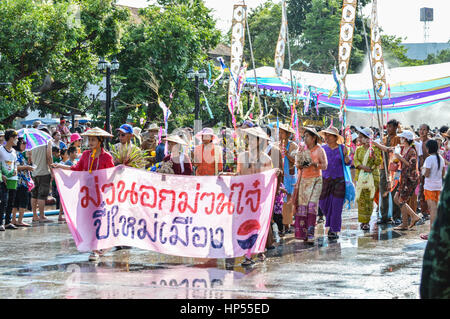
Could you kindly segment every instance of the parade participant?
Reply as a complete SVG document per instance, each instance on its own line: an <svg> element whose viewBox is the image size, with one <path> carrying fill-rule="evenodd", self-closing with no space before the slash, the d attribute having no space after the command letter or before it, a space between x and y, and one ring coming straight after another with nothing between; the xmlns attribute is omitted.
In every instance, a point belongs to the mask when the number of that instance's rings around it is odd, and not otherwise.
<svg viewBox="0 0 450 319"><path fill-rule="evenodd" d="M295 166L295 154L298 149L298 145L290 139L295 132L290 126L280 123L279 126L279 136L280 140L277 145L281 153L282 162L281 163L283 171L283 184L287 192L287 196L285 198L285 203L283 206L283 210L282 214L284 228L280 230L282 236L285 232L290 234L290 227L293 222L294 210L292 196L296 183L297 170Z"/></svg>
<svg viewBox="0 0 450 319"><path fill-rule="evenodd" d="M161 139L161 143L158 143L157 147L156 145L155 153L156 157L155 158L155 162L158 163L162 161L164 159L165 155L165 143L163 140L166 136L167 138L166 130L164 129L162 130Z"/></svg>
<svg viewBox="0 0 450 319"><path fill-rule="evenodd" d="M156 152L156 148L158 144L158 133L160 129L155 123L153 123L147 127L142 134L143 139L143 143L141 144L141 148L144 150L148 150L150 155L152 152Z"/></svg>
<svg viewBox="0 0 450 319"><path fill-rule="evenodd" d="M133 144L132 139L134 135L133 129L131 125L127 124L123 124L116 130L119 131L119 143L117 143L113 146L120 152L125 151L125 149L128 150L131 148L138 147ZM114 158L114 162L116 166L117 165L119 164L118 158Z"/></svg>
<svg viewBox="0 0 450 319"><path fill-rule="evenodd" d="M108 152L104 150L104 146L103 144L106 137L114 137L107 132L97 127L96 127L82 134L83 136L87 136L89 140L89 149L83 152L81 157L77 164L73 166L69 166L59 163L52 164L52 168L58 168L75 171L87 171L91 173L92 171L114 167L113 157ZM95 261L107 251L93 251L89 257L89 261Z"/></svg>
<svg viewBox="0 0 450 319"><path fill-rule="evenodd" d="M348 155L349 151L344 145L344 139L335 127L330 127L319 132L319 133L325 141L326 145L322 146L327 158L328 167L322 171L322 177L323 181L322 190L320 197L319 206L326 218L326 222L325 227L329 227L328 238L333 239L338 239L338 234L341 230L342 220L342 214L345 198L345 191L346 187L342 160L343 157L346 165L351 165L351 160Z"/></svg>
<svg viewBox="0 0 450 319"><path fill-rule="evenodd" d="M320 145L322 138L313 127L302 127L301 131L306 148L299 146L295 162L297 169L299 169L298 175L298 179L293 196L293 203L295 211L295 238L300 239L308 243L314 244L315 234L315 229L319 200L322 190L322 170L326 170L328 164L326 154Z"/></svg>
<svg viewBox="0 0 450 319"><path fill-rule="evenodd" d="M33 214L33 222L38 222L45 223L51 221L45 217L45 203L50 192L51 176L50 167L53 162L52 157L52 143L50 140L46 145L42 145L31 150L32 163L34 164L35 168L32 174L35 185L32 191L31 203ZM49 133L46 128L42 128L41 130L47 133ZM39 216L36 214L39 208Z"/></svg>
<svg viewBox="0 0 450 319"><path fill-rule="evenodd" d="M426 144L427 151L430 156L426 158L423 167L422 174L425 178L424 181L424 195L428 206L430 210L430 231L431 231L436 215L437 209L437 205L439 201L440 192L442 188L442 181L445 174L444 167L444 160L442 156L438 153L438 143L434 140L429 140ZM428 238L428 234L421 234L420 237L425 240L429 239Z"/></svg>
<svg viewBox="0 0 450 319"><path fill-rule="evenodd" d="M23 218L24 212L28 205L29 192L28 188L31 181L31 176L30 172L33 171L33 166L28 165L23 153L25 153L26 143L22 137L18 137L17 145L14 148L17 154L17 163L18 178L16 194L14 203L12 211L12 224L18 227L30 227L31 225L23 222ZM19 215L18 220L16 220L16 214L19 210Z"/></svg>
<svg viewBox="0 0 450 319"><path fill-rule="evenodd" d="M419 139L415 141L418 158L418 167L421 172L424 162L429 155L426 148L426 142L429 140L430 128L427 124L422 124L419 128ZM429 219L429 209L426 201L424 195L424 176L420 175L419 178L419 191L418 198L420 210L423 216L424 221Z"/></svg>
<svg viewBox="0 0 450 319"><path fill-rule="evenodd" d="M400 207L402 215L402 224L394 228L397 230L407 230L415 225L421 218L411 208L408 203L418 184L419 180L419 176L417 170L417 153L413 143L414 141L414 135L411 131L405 130L399 136L401 139L401 144L403 147L401 154L397 153L394 153L394 157L400 161L402 166L399 187L393 201ZM411 223L408 227L408 217L411 217Z"/></svg>
<svg viewBox="0 0 450 319"><path fill-rule="evenodd" d="M218 175L223 169L222 148L218 145L214 144L218 142L218 137L216 136L211 128L204 128L194 136L202 142L202 143L194 148L194 158L193 165L196 169L194 175L199 176Z"/></svg>
<svg viewBox="0 0 450 319"><path fill-rule="evenodd" d="M67 126L66 125L66 121L63 116L60 119L60 124L57 125L56 130L60 132L62 141L67 144L69 140L71 134Z"/></svg>
<svg viewBox="0 0 450 319"><path fill-rule="evenodd" d="M168 151L169 153L162 161L167 163L163 166L163 170L167 168L170 172L170 168L173 172L173 174L180 175L192 175L192 165L190 160L183 147L187 147L188 145L180 136L176 135L168 135L164 140L168 142ZM158 172L162 172L159 169ZM167 167L165 165L169 165Z"/></svg>
<svg viewBox="0 0 450 319"><path fill-rule="evenodd" d="M0 189L2 196L0 206L0 231L4 231L6 229L18 229L15 225L11 223L11 216L16 194L17 183L18 179L17 172L17 158L16 151L13 147L17 145L18 139L18 133L13 129L7 129L5 132L5 138L6 144L0 146L0 171L2 178L0 185ZM3 219L5 215L5 226L3 226Z"/></svg>
<svg viewBox="0 0 450 319"><path fill-rule="evenodd" d="M359 135L358 139L361 144L356 150L354 158L354 163L356 170L355 179L356 183L356 198L358 206L358 220L361 224L360 226L362 230L369 230L370 228L369 223L373 210L374 203L373 202L375 194L379 184L380 177L378 168L382 160L380 149L374 147L370 150L370 141L373 137L373 131L369 128L362 129L356 129L359 131Z"/></svg>
<svg viewBox="0 0 450 319"><path fill-rule="evenodd" d="M242 129L242 131L247 137L247 150L239 154L237 160L237 170L235 175L241 175L256 174L268 170L272 168L272 163L271 159L264 151L270 138L260 127L252 127L250 128ZM254 263L249 252L247 253L243 262L242 261L242 266L248 266ZM264 253L259 253L258 257L262 262L266 258ZM270 226L268 238L272 236L272 231ZM223 175L230 175L230 173L226 173Z"/></svg>
<svg viewBox="0 0 450 319"><path fill-rule="evenodd" d="M400 208L395 204L393 204L393 220L388 218L389 208L389 195L391 187L390 183L387 182L391 180L390 178L391 172L393 175L397 171L398 167L391 159L391 153L389 153L389 148L392 148L400 144L400 139L397 135L397 131L399 124L394 118L387 123L387 136L383 137L383 145L377 145L383 152L382 162L380 165L380 181L379 188L381 196L381 201L379 204L381 219L377 222L380 224L391 223L396 220L400 220L401 218ZM397 190L396 186L391 193L392 198L394 197ZM386 161L386 165L388 172L385 171L384 161Z"/></svg>

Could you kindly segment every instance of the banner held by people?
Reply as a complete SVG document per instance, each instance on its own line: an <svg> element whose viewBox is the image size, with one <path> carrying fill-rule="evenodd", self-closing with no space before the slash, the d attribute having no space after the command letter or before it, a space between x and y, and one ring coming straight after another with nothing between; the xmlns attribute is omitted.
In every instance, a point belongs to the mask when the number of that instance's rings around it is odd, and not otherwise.
<svg viewBox="0 0 450 319"><path fill-rule="evenodd" d="M274 169L258 174L238 176L187 176L165 175L122 166L95 171L91 173L54 169L55 177L69 228L79 251L90 251L125 245L177 256L205 258L228 258L242 256L248 252L259 253L264 251L270 223L277 181Z"/></svg>

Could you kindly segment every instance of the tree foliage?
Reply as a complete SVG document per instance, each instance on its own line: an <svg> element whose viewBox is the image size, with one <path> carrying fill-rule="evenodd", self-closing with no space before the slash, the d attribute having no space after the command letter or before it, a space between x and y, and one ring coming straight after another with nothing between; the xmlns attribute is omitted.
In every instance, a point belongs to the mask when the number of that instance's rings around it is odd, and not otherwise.
<svg viewBox="0 0 450 319"><path fill-rule="evenodd" d="M97 83L101 77L96 73L97 58L119 52L122 26L128 19L129 13L125 10L115 6L115 0L61 0L52 2L35 0L0 1L0 51L2 58L0 65L0 81L12 83L0 87L0 122L9 123L17 116L26 117L28 108L39 110L43 113L54 113L67 115L73 112L83 113L93 102L83 94L89 83Z"/></svg>
<svg viewBox="0 0 450 319"><path fill-rule="evenodd" d="M121 63L120 74L124 79L124 85L117 99L123 106L115 114L119 121L128 114L135 118L143 117L152 120L163 121L162 112L158 105L155 90L148 85L149 74L153 74L157 82L158 93L162 101L169 105L173 114L170 120L176 125L185 125L188 121L191 126L194 118L194 85L186 77L187 71L191 68L199 69L207 66L205 62L208 50L215 47L219 42L221 34L215 27L215 22L210 14L210 9L206 8L202 0L180 1L175 0L159 2L165 6L151 5L139 11L143 23L130 25L123 39L124 48L118 56Z"/></svg>

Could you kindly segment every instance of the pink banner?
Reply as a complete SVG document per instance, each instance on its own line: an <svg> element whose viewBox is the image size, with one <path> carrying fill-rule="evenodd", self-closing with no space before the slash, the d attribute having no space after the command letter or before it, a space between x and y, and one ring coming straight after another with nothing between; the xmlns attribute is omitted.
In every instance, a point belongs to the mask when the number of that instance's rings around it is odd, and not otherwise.
<svg viewBox="0 0 450 319"><path fill-rule="evenodd" d="M276 187L275 169L258 174L238 176L206 176L202 177L194 176L165 175L122 166L88 173L54 169L55 178L68 225L79 251L89 251L125 245L176 256L207 258L228 258L242 256L249 252L256 253L264 251L270 223Z"/></svg>

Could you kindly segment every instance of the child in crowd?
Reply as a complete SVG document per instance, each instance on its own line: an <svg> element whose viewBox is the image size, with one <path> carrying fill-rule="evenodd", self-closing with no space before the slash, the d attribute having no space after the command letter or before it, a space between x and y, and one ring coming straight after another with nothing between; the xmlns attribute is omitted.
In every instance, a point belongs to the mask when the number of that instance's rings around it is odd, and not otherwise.
<svg viewBox="0 0 450 319"><path fill-rule="evenodd" d="M70 146L67 152L68 158L68 160L63 163L68 166L72 166L76 164L77 158L77 150L75 146Z"/></svg>
<svg viewBox="0 0 450 319"><path fill-rule="evenodd" d="M60 153L61 162L64 163L69 160L69 158L68 154L67 149L62 149L61 148Z"/></svg>
<svg viewBox="0 0 450 319"><path fill-rule="evenodd" d="M284 236L282 218L282 211L284 203L284 199L287 195L287 192L282 182L283 178L278 178L278 182L277 189L274 202L273 217L273 222L277 224L278 230L278 234L281 238L282 237Z"/></svg>

